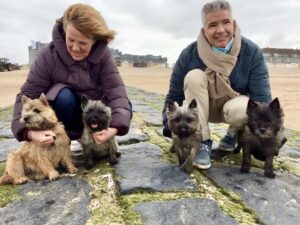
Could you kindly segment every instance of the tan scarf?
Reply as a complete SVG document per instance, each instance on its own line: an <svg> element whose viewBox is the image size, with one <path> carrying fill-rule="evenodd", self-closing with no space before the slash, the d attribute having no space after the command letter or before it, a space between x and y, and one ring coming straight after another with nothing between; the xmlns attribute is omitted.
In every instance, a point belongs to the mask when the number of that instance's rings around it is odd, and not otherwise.
<svg viewBox="0 0 300 225"><path fill-rule="evenodd" d="M207 77L208 83L208 87L210 107L213 107L214 109L221 110L225 102L226 102L239 94L233 90L230 86L229 76L235 66L240 49L241 45L241 39L240 30L238 26L236 26L232 48L228 54L215 52L211 48L211 46L201 31L198 37L197 42L197 46L198 54L201 59L206 65L207 69L204 71Z"/></svg>

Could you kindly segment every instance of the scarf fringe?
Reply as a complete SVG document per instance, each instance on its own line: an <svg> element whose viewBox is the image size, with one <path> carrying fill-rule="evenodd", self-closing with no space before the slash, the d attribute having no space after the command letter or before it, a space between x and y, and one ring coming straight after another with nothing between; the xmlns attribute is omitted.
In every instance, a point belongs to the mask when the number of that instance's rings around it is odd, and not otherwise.
<svg viewBox="0 0 300 225"><path fill-rule="evenodd" d="M211 105L213 108L217 108L221 107L222 108L225 103L229 100L230 100L234 97L238 95L224 95L224 96L217 98L209 98L210 107Z"/></svg>

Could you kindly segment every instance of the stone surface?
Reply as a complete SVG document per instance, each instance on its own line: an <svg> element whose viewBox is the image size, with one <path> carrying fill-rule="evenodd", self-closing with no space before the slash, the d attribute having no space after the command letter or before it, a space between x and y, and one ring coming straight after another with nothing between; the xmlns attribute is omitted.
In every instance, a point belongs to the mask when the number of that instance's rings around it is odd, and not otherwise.
<svg viewBox="0 0 300 225"><path fill-rule="evenodd" d="M134 210L138 211L141 215L143 225L208 225L235 225L240 224L232 218L226 215L222 212L218 206L215 201L207 199L189 198L191 199L185 199L162 202L158 202L142 203L137 205Z"/></svg>
<svg viewBox="0 0 300 225"><path fill-rule="evenodd" d="M133 112L148 113L162 113L157 109L156 109L142 101L134 101L137 103L133 105Z"/></svg>
<svg viewBox="0 0 300 225"><path fill-rule="evenodd" d="M84 225L90 215L87 209L87 205L90 201L89 192L91 189L89 185L83 180L75 178L64 177L56 181L46 181L34 182L32 181L20 187L19 191L21 196L21 200L18 200L0 209L0 224L13 225L30 225L47 224L80 225Z"/></svg>
<svg viewBox="0 0 300 225"><path fill-rule="evenodd" d="M160 148L152 144L144 143L137 144L126 146L121 146L120 148L122 155L119 162L116 166L116 172L120 177L119 182L121 194L142 190L149 191L162 191L166 192L173 191L196 190L196 185L189 177L189 175L179 170L178 166L167 162L162 159Z"/></svg>
<svg viewBox="0 0 300 225"><path fill-rule="evenodd" d="M161 112L155 112L151 113L143 113L143 119L145 122L147 126L162 126L162 116Z"/></svg>
<svg viewBox="0 0 300 225"><path fill-rule="evenodd" d="M1 128L0 129L0 138L14 138L14 137L10 128L8 127L3 127Z"/></svg>
<svg viewBox="0 0 300 225"><path fill-rule="evenodd" d="M0 161L3 161L7 159L7 157L8 153L18 148L22 143L17 141L16 139L8 138L10 139L5 139L1 141L0 142Z"/></svg>
<svg viewBox="0 0 300 225"><path fill-rule="evenodd" d="M300 224L300 178L286 173L275 172L277 175L275 179L267 178L263 176L263 170L257 169L248 174L239 173L239 167L214 163L212 168L204 172L209 178L213 180L217 185L240 194L242 199L250 208L254 210L258 216L259 220L265 224L272 225L292 225Z"/></svg>
<svg viewBox="0 0 300 225"><path fill-rule="evenodd" d="M125 145L132 144L140 142L143 142L149 140L149 137L143 133L142 132L140 128L136 123L132 122L130 126L130 128L128 134L124 136L116 136L116 141L117 141L119 145Z"/></svg>

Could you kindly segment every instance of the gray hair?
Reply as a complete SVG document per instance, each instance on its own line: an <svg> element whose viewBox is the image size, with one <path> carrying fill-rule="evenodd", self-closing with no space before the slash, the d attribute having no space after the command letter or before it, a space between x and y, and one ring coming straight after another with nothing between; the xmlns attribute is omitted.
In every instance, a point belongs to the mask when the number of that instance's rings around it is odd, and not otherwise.
<svg viewBox="0 0 300 225"><path fill-rule="evenodd" d="M213 12L217 10L228 10L230 14L231 19L232 17L232 12L231 7L228 1L224 0L215 0L210 2L209 2L204 5L202 9L202 21L203 27L205 24L205 16L209 13Z"/></svg>

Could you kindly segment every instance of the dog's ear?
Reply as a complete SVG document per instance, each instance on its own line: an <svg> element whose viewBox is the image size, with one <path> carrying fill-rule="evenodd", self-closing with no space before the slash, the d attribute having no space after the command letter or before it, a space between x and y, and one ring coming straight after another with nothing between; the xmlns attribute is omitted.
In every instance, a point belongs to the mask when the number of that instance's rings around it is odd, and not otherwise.
<svg viewBox="0 0 300 225"><path fill-rule="evenodd" d="M257 107L258 105L256 102L251 99L249 99L248 102L247 109L253 109Z"/></svg>
<svg viewBox="0 0 300 225"><path fill-rule="evenodd" d="M194 98L190 103L188 107L190 111L191 110L197 108L197 102Z"/></svg>
<svg viewBox="0 0 300 225"><path fill-rule="evenodd" d="M49 104L47 100L45 95L43 94L45 93L42 93L39 98L39 101L45 106L49 106Z"/></svg>
<svg viewBox="0 0 300 225"><path fill-rule="evenodd" d="M280 110L280 106L279 99L276 97L269 105L270 109L273 111L279 111Z"/></svg>
<svg viewBox="0 0 300 225"><path fill-rule="evenodd" d="M22 99L22 104L25 104L29 99L27 96L23 95L22 96L21 101Z"/></svg>
<svg viewBox="0 0 300 225"><path fill-rule="evenodd" d="M81 97L81 107L83 111L88 102L88 98L84 93Z"/></svg>
<svg viewBox="0 0 300 225"><path fill-rule="evenodd" d="M168 103L167 108L169 112L174 112L175 111L177 107L176 108L176 103L170 100L168 100L168 101L167 105Z"/></svg>

